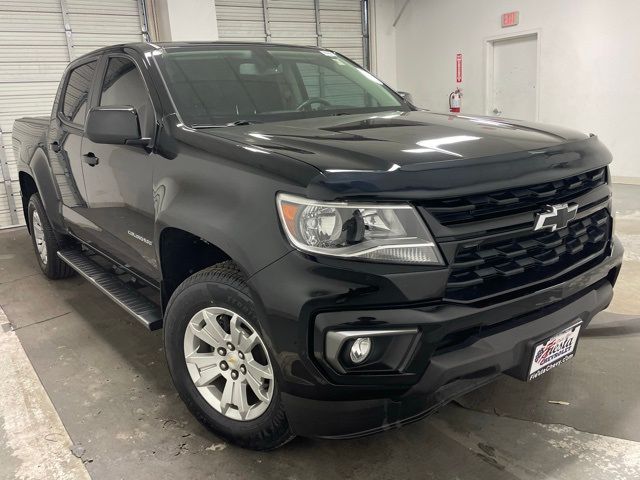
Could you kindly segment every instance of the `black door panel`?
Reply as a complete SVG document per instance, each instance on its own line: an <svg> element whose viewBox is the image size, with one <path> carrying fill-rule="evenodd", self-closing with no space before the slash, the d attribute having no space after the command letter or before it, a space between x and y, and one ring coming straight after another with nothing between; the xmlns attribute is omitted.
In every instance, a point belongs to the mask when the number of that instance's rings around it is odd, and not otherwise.
<svg viewBox="0 0 640 480"><path fill-rule="evenodd" d="M140 146L104 144L94 143L85 136L82 142L82 166L87 193L87 218L98 227L91 236L91 243L135 272L149 279L159 280L159 272L153 243L154 223L155 218L152 187L153 155ZM101 106L132 106L137 110L143 136L148 137L152 135L155 118L152 105L143 79L135 64L128 57L114 56L109 57L97 102Z"/></svg>
<svg viewBox="0 0 640 480"><path fill-rule="evenodd" d="M97 58L71 69L63 85L64 90L59 104L54 107L54 118L52 118L49 134L50 143L49 148L49 156L51 163L51 168L62 203L62 213L67 227L73 233L83 239L97 227L86 218L87 204L87 196L84 182L81 151L82 146L83 128L90 105L90 94L98 64Z"/></svg>

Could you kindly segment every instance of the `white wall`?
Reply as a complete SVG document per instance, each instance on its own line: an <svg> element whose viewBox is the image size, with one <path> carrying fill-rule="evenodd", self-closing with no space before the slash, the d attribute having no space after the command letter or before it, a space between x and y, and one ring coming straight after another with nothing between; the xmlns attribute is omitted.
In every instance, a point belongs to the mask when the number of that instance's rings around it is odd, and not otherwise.
<svg viewBox="0 0 640 480"><path fill-rule="evenodd" d="M370 4L369 12L370 34L371 71L378 77L393 88L397 88L396 42L396 28L393 27L393 23L396 17L395 4L394 0L373 0Z"/></svg>
<svg viewBox="0 0 640 480"><path fill-rule="evenodd" d="M638 153L640 137L640 56L637 51L640 46L640 1L634 0L534 0L411 0L393 32L385 31L385 37L394 37L396 55L378 49L377 65L397 65L397 75L394 86L412 93L416 104L435 110L446 111L448 95L455 87L455 53L463 53L463 113L485 113L485 46L487 38L499 35L538 30L540 45L539 121L571 127L586 132L597 133L614 154L613 175L619 177L640 177L640 157ZM390 26L405 0L375 0L378 5L376 24ZM517 27L500 28L500 14L520 10L520 23ZM395 3L394 8L380 7L380 2ZM383 80L388 74L390 83L393 76L379 69Z"/></svg>
<svg viewBox="0 0 640 480"><path fill-rule="evenodd" d="M149 16L154 20L157 36L156 41L213 41L218 40L218 31L215 4L213 0L152 0L147 2L148 7L151 11Z"/></svg>

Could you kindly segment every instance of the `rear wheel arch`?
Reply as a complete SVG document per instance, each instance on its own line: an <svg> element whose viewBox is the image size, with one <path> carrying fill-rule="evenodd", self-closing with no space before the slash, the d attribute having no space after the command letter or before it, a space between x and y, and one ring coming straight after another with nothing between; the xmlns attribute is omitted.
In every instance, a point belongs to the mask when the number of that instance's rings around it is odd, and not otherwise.
<svg viewBox="0 0 640 480"><path fill-rule="evenodd" d="M33 194L38 193L38 189L34 179L31 175L23 171L19 171L19 183L21 191L22 203L23 209L23 213L27 227L30 233L31 229L28 211L29 200Z"/></svg>
<svg viewBox="0 0 640 480"><path fill-rule="evenodd" d="M21 169L19 175L20 185L23 189L23 184L32 189L35 188L35 191L28 191L28 195L23 194L23 207L28 204L30 198L33 193L38 193L41 201L47 213L48 218L57 235L66 232L66 228L62 216L60 195L53 174L49 160L42 148L38 148L31 158L26 169Z"/></svg>

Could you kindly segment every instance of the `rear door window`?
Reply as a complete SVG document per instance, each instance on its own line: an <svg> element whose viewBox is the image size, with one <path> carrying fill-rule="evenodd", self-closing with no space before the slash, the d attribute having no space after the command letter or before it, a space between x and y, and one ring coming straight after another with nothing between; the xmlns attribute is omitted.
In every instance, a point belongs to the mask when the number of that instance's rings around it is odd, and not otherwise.
<svg viewBox="0 0 640 480"><path fill-rule="evenodd" d="M62 104L62 114L65 119L75 124L82 126L84 125L86 116L90 90L97 66L97 60L81 65L73 69L69 75Z"/></svg>

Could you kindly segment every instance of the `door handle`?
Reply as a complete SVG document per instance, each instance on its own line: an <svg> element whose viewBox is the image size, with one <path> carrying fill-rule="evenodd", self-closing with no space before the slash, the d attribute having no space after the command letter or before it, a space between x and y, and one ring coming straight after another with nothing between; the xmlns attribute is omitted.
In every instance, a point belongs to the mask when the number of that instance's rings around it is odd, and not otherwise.
<svg viewBox="0 0 640 480"><path fill-rule="evenodd" d="M95 156L92 152L83 155L84 161L86 163L90 166L93 167L99 164L99 158Z"/></svg>
<svg viewBox="0 0 640 480"><path fill-rule="evenodd" d="M61 147L59 143L56 141L55 141L50 144L50 145L53 152L58 153L61 151Z"/></svg>

